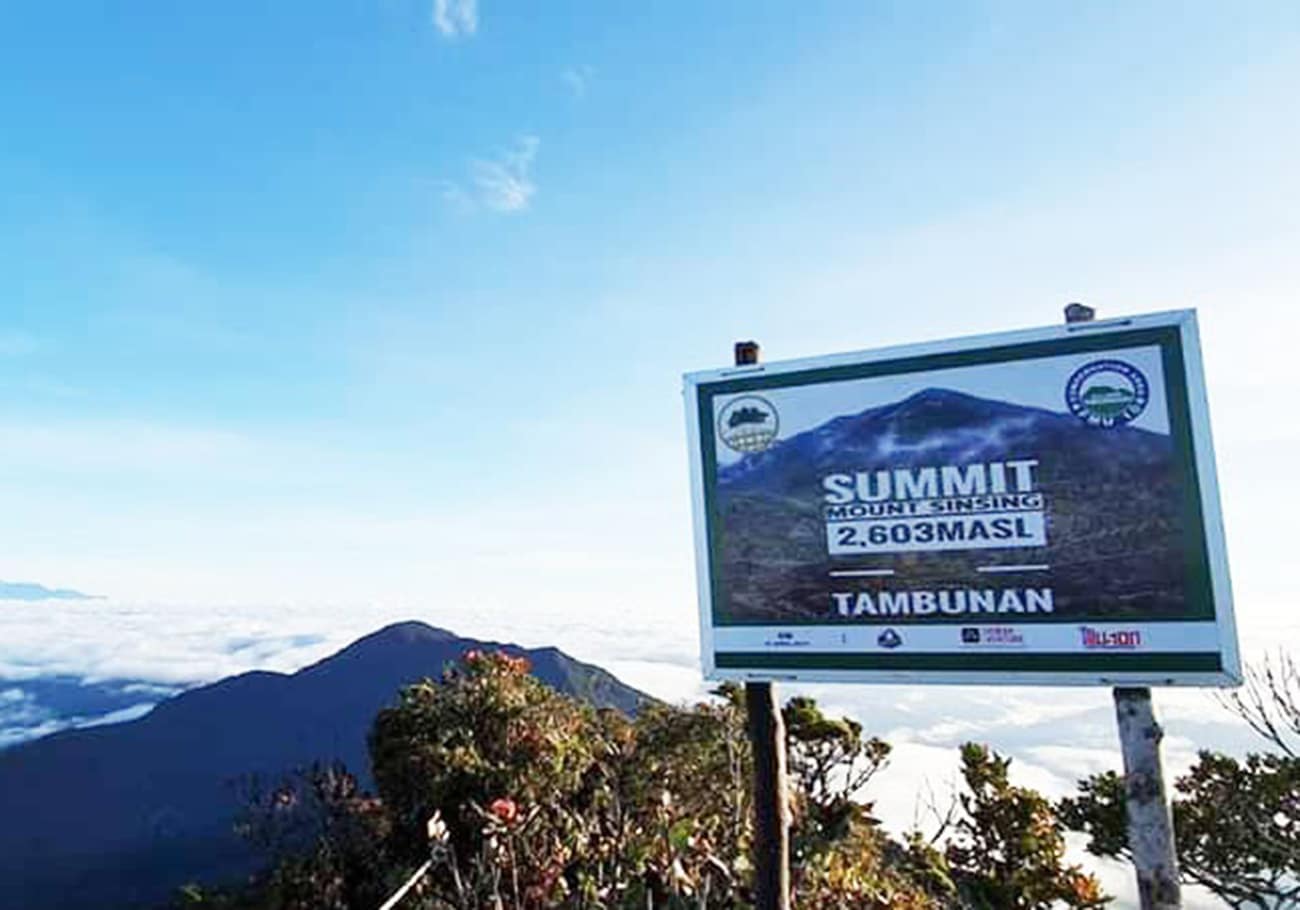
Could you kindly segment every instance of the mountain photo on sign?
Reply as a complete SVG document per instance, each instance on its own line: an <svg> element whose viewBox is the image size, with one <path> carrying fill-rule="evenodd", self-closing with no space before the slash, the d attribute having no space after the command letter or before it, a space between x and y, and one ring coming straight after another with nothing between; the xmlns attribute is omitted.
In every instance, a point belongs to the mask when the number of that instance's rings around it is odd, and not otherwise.
<svg viewBox="0 0 1300 910"><path fill-rule="evenodd" d="M763 389L764 399L787 429L760 451L735 453L735 446L716 445L716 478L711 511L716 526L714 619L719 624L823 621L956 622L1001 617L1019 622L1207 618L1187 587L1187 467L1171 437L1160 357L1153 348L1111 353L1107 359L1071 354L929 372L922 388L906 373ZM740 394L713 401L718 415L742 413L738 402L758 396Z"/></svg>

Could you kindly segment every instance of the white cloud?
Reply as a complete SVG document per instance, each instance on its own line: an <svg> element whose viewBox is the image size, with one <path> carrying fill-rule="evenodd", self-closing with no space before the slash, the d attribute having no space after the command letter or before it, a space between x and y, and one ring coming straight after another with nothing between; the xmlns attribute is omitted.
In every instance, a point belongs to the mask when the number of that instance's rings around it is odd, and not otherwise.
<svg viewBox="0 0 1300 910"><path fill-rule="evenodd" d="M155 706L156 702L144 702L94 716L70 715L56 716L54 711L42 706L19 690L7 690L7 692L17 692L24 698L16 707L0 702L6 710L0 711L0 750L19 743L46 736L65 729L108 725L137 719L145 715Z"/></svg>
<svg viewBox="0 0 1300 910"><path fill-rule="evenodd" d="M472 35L476 32L478 24L477 0L435 0L434 4L433 19L435 26L442 35L449 38Z"/></svg>
<svg viewBox="0 0 1300 910"><path fill-rule="evenodd" d="M1025 747L1024 753L1040 764L1064 776L1074 779L1122 768L1122 759L1118 748L1081 747L1064 744L1046 743L1042 745Z"/></svg>
<svg viewBox="0 0 1300 910"><path fill-rule="evenodd" d="M469 162L470 182L468 186L453 180L439 180L436 184L441 201L453 210L468 214L483 208L502 213L520 212L527 209L537 189L530 172L541 140L535 135L523 135L511 147L503 150L493 158L474 158Z"/></svg>
<svg viewBox="0 0 1300 910"><path fill-rule="evenodd" d="M536 190L530 171L540 142L536 136L527 135L520 138L513 148L504 151L494 159L482 159L472 162L473 182L480 202L490 209L501 212L515 212L527 209Z"/></svg>
<svg viewBox="0 0 1300 910"><path fill-rule="evenodd" d="M106 714L86 720L74 719L74 725L86 727L100 726L126 722L140 718L151 711L154 706L154 702L144 702L106 713Z"/></svg>
<svg viewBox="0 0 1300 910"><path fill-rule="evenodd" d="M591 66L584 64L578 66L565 68L561 75L562 80L569 89L575 99L581 99L585 97L589 85L595 71Z"/></svg>
<svg viewBox="0 0 1300 910"><path fill-rule="evenodd" d="M522 614L519 601L502 609L481 602L432 606L407 599L393 600L373 597L351 601L255 602L142 602L115 600L48 602L0 601L0 708L11 710L23 700L22 681L51 676L73 676L92 681L131 679L167 687L208 682L254 669L293 672L390 623L414 619L477 639L515 642L525 647L557 646L578 659L626 673L628 681L663 697L689 699L702 696L706 688L699 677L694 627L680 622L662 628L657 617L624 617L615 625L579 624L562 611L532 600ZM140 689L141 701L161 690Z"/></svg>
<svg viewBox="0 0 1300 910"><path fill-rule="evenodd" d="M539 142L536 136L524 136L514 146L493 159L473 161L474 186L478 191L478 197L486 207L498 212L520 212L527 208L537 188L530 173Z"/></svg>

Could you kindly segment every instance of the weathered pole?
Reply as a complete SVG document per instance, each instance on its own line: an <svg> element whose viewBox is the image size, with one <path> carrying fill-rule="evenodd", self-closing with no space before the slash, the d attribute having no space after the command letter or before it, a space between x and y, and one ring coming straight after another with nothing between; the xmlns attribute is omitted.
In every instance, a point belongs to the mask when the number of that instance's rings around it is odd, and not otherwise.
<svg viewBox="0 0 1300 910"><path fill-rule="evenodd" d="M745 689L748 730L754 761L754 785L753 793L755 826L753 858L755 870L755 910L790 910L789 845L789 817L784 724L773 683L749 682ZM740 366L758 363L760 348L755 341L742 341L735 344L735 365Z"/></svg>
<svg viewBox="0 0 1300 910"><path fill-rule="evenodd" d="M1143 687L1118 687L1113 690L1124 766L1129 845L1136 871L1141 910L1175 910L1182 906L1171 809L1166 793L1160 749L1163 731L1156 719L1150 689Z"/></svg>
<svg viewBox="0 0 1300 910"><path fill-rule="evenodd" d="M1113 693L1124 767L1128 841L1136 873L1141 910L1175 910L1182 907L1172 814L1165 786L1160 748L1163 731L1155 716L1151 691L1148 687L1115 687ZM1095 310L1079 303L1071 303L1064 309L1067 323L1089 322L1095 317Z"/></svg>

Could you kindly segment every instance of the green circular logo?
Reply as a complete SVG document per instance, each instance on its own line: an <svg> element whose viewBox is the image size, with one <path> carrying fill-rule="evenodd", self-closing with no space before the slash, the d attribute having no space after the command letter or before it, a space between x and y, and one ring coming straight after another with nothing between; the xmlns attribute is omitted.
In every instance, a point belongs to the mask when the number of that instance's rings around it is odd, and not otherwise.
<svg viewBox="0 0 1300 910"><path fill-rule="evenodd" d="M718 434L723 443L732 450L748 454L765 450L775 441L779 428L778 414L772 404L762 397L751 395L744 395L730 401L722 409L718 417Z"/></svg>
<svg viewBox="0 0 1300 910"><path fill-rule="evenodd" d="M1115 359L1103 359L1090 362L1076 370L1069 379L1065 393L1066 403L1073 414L1090 425L1101 427L1112 427L1124 425L1137 418L1145 409L1149 400L1149 384L1143 373L1131 364Z"/></svg>

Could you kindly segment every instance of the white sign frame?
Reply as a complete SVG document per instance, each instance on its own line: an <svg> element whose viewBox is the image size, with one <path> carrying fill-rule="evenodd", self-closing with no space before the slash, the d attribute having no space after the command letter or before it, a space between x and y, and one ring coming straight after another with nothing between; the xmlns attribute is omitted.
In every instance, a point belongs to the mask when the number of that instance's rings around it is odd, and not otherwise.
<svg viewBox="0 0 1300 910"><path fill-rule="evenodd" d="M1231 686L1241 684L1241 668L1196 318L1192 309L1117 318L776 362L692 372L684 375L684 388L701 633L701 654L704 676L711 680L838 682L895 684L1057 685L1076 686ZM1062 342L1065 350L1082 339L1105 339L1081 343L1097 346L1150 329L1174 329L1179 344L1183 371L1177 392L1183 394L1195 483L1199 489L1200 525L1214 613L1212 632L1220 668L1204 670L1160 668L1085 670L930 669L906 666L907 647L893 653L902 663L886 669L868 668L717 665L718 647L748 637L779 634L811 654L818 654L815 636L826 629L846 632L879 629L883 624L769 624L738 633L735 626L714 624L714 569L702 434L701 395L720 394L714 390L725 382L733 396L744 390L746 381L758 380L778 389L780 381L817 371L995 349L1014 349L1045 342ZM1182 632L1204 642L1208 620ZM1174 640L1175 629L1171 624L1163 638ZM1042 627L1020 627L1040 634Z"/></svg>

